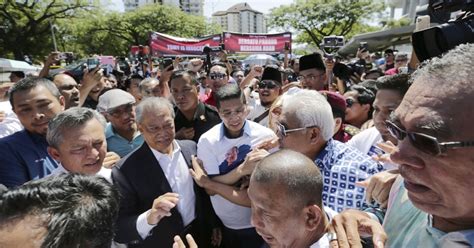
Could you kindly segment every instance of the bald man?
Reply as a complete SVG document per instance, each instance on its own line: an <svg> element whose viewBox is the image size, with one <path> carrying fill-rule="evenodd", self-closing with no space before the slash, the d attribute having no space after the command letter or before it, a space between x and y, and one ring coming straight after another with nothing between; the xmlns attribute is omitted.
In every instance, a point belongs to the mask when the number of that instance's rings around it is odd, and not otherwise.
<svg viewBox="0 0 474 248"><path fill-rule="evenodd" d="M322 207L322 195L323 181L319 170L309 158L302 154L294 151L283 149L264 158L256 167L251 176L248 194L251 201L252 215L252 222L258 233L270 247L328 247L330 238L326 234L326 227L330 220L336 213L330 209Z"/></svg>
<svg viewBox="0 0 474 248"><path fill-rule="evenodd" d="M65 109L68 109L72 107L80 106L80 93L79 91L77 82L70 76L67 74L61 73L54 76L53 79L54 84L55 84L64 98L65 102Z"/></svg>

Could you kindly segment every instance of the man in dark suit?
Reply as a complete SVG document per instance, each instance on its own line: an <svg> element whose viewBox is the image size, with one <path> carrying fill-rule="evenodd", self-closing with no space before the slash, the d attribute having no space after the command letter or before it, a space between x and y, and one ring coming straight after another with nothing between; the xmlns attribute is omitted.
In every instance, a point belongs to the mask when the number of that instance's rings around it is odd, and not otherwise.
<svg viewBox="0 0 474 248"><path fill-rule="evenodd" d="M189 171L192 155L196 153L196 143L188 140L180 141L175 140L174 113L171 103L167 99L154 97L143 100L136 108L136 113L138 128L144 137L145 143L136 150L122 159L114 168L112 174L114 184L118 186L122 196L115 240L120 243L126 243L131 247L171 247L175 235L184 235L189 233L196 237L200 246L205 247L210 247L211 229L214 225L216 218L211 206L208 195L194 183Z"/></svg>

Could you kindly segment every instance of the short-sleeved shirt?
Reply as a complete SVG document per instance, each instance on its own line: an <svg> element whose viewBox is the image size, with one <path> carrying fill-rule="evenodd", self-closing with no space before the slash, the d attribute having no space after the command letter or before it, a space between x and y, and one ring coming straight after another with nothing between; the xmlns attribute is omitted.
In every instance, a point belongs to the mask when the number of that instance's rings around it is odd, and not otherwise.
<svg viewBox="0 0 474 248"><path fill-rule="evenodd" d="M108 123L105 130L105 134L107 142L107 150L117 153L121 157L123 157L142 145L144 141L142 134L138 130L134 135L133 139L130 141L124 138L115 132L111 123Z"/></svg>
<svg viewBox="0 0 474 248"><path fill-rule="evenodd" d="M234 139L227 138L224 134L224 126L222 123L214 127L202 135L197 146L197 155L203 162L204 168L210 176L224 175L238 167L244 160L247 154L257 145L263 141L276 136L273 131L256 123L247 120L244 125L242 136ZM241 229L253 227L250 222L251 213L251 209L233 203L218 195L213 195L211 200L214 210L225 226L232 229Z"/></svg>
<svg viewBox="0 0 474 248"><path fill-rule="evenodd" d="M371 128L364 130L355 136L350 140L346 143L349 145L356 148L363 153L371 157L374 156L386 154L383 150L376 145L383 142L384 142L380 133L375 127L371 127ZM390 163L383 163L384 169L389 170L397 168L396 164Z"/></svg>
<svg viewBox="0 0 474 248"><path fill-rule="evenodd" d="M0 139L0 183L8 187L12 187L21 185L28 181L45 177L58 167L57 162L48 154L47 150L48 144L45 137L37 134L31 133L24 129L11 135Z"/></svg>
<svg viewBox="0 0 474 248"><path fill-rule="evenodd" d="M221 120L216 110L212 107L203 103L199 102L196 111L194 115L193 120L187 120L180 110L176 106L175 111L176 115L174 120L176 132L180 130L181 128L186 127L186 128L193 127L195 133L193 139L196 143L202 135L213 127L221 122Z"/></svg>
<svg viewBox="0 0 474 248"><path fill-rule="evenodd" d="M419 247L430 248L441 247L445 248L458 247L474 247L474 229L456 231L447 233L433 227L433 223L432 216L416 208L409 199L406 188L404 186L403 179L400 175L393 185L390 192L388 210L385 216L383 226L388 236L387 247Z"/></svg>
<svg viewBox="0 0 474 248"><path fill-rule="evenodd" d="M249 100L248 104L249 108L250 111L248 116L247 117L248 120L251 120L260 124L266 127L270 126L269 125L269 112L267 107L262 106L260 100L252 97L250 97ZM261 120L257 120L257 118L259 119Z"/></svg>
<svg viewBox="0 0 474 248"><path fill-rule="evenodd" d="M383 171L383 166L365 154L354 148L348 145L332 139L330 139L327 144L318 155L314 162L320 169L323 176L323 201L325 205L338 212L348 209L365 207L364 199L365 189L355 185L356 182L365 180L374 174Z"/></svg>

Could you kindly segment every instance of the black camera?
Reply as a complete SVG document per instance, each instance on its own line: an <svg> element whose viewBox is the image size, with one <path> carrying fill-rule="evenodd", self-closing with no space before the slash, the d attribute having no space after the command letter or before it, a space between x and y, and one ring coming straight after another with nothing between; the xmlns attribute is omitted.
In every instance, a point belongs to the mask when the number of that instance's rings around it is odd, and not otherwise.
<svg viewBox="0 0 474 248"><path fill-rule="evenodd" d="M412 34L412 43L416 54L419 60L423 61L432 57L439 56L460 44L474 42L474 13L471 12L474 10L474 4L471 0L457 1L453 0L449 1L440 1L430 0L428 8L428 14L436 20L446 23L430 28L419 31ZM460 10L467 11L453 20L446 20L445 18L450 15L450 12Z"/></svg>
<svg viewBox="0 0 474 248"><path fill-rule="evenodd" d="M343 36L339 36L331 35L332 36L327 36L323 37L322 43L320 44L320 48L324 53L324 57L325 57L329 60L333 60L334 55L333 53L337 52L340 48L344 46L345 41Z"/></svg>
<svg viewBox="0 0 474 248"><path fill-rule="evenodd" d="M207 46L207 45L203 47L203 53L205 54L209 54L213 52L219 52L225 50L225 47L223 43L222 43L218 46Z"/></svg>

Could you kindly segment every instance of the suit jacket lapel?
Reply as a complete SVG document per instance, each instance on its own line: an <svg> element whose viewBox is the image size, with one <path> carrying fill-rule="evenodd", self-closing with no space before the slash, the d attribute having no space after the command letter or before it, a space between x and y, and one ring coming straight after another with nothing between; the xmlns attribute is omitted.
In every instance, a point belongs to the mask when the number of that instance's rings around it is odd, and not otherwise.
<svg viewBox="0 0 474 248"><path fill-rule="evenodd" d="M152 188L159 189L157 192L159 191L160 195L168 192L172 192L172 189L160 165L158 161L151 150L151 148L144 141L143 148L143 153L141 157L143 158L143 162L147 168L143 172L143 178L147 178L147 181L151 183Z"/></svg>

